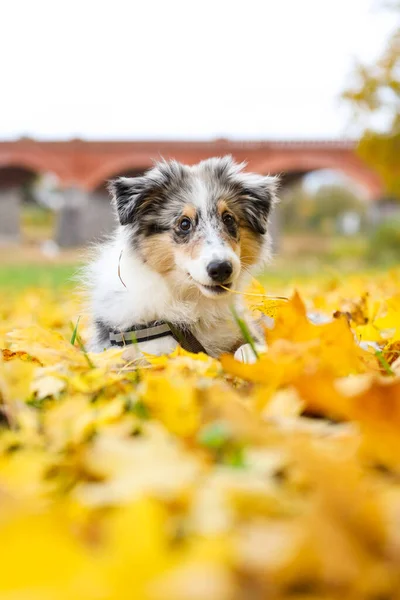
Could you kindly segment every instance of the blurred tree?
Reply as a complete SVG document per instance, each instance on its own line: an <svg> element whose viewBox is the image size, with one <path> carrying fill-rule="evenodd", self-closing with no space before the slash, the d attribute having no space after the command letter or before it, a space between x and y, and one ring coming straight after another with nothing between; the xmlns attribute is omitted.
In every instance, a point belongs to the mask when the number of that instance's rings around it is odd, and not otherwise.
<svg viewBox="0 0 400 600"><path fill-rule="evenodd" d="M366 209L365 205L352 190L342 185L336 184L322 185L313 193L307 191L301 183L292 186L286 190L282 196L282 201L279 208L284 229L289 232L313 231L320 232L333 232L336 227L338 218L347 212L355 212L363 219Z"/></svg>
<svg viewBox="0 0 400 600"><path fill-rule="evenodd" d="M329 221L334 225L339 217L347 212L354 212L362 216L365 214L365 204L361 202L357 196L349 189L338 185L323 185L317 191L314 196L314 209L312 217L312 224L318 226L324 222Z"/></svg>
<svg viewBox="0 0 400 600"><path fill-rule="evenodd" d="M285 231L301 231L307 228L307 222L312 211L312 199L305 189L302 182L300 181L283 189L281 193L281 203L277 206L281 216L282 225Z"/></svg>
<svg viewBox="0 0 400 600"><path fill-rule="evenodd" d="M354 114L361 122L364 132L361 138L358 149L360 156L380 174L385 185L388 195L400 200L400 0L387 0L380 5L393 12L398 24L394 28L393 32L381 56L376 63L371 65L357 64L354 73L354 84L343 93L343 98L354 108Z"/></svg>

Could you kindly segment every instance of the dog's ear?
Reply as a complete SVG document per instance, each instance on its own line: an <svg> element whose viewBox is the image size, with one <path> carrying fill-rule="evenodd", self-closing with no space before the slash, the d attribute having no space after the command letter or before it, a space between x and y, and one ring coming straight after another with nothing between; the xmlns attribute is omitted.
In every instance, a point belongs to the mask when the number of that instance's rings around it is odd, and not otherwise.
<svg viewBox="0 0 400 600"><path fill-rule="evenodd" d="M127 225L134 222L140 215L144 215L152 210L157 210L164 204L166 196L172 189L178 187L183 184L186 175L185 166L175 161L159 161L152 169L148 171L142 176L132 178L120 177L110 182L108 188L113 198L113 201L116 206L121 225Z"/></svg>
<svg viewBox="0 0 400 600"><path fill-rule="evenodd" d="M279 182L279 178L274 176L265 176L254 173L245 172L246 162L236 163L230 155L225 157L212 159L207 162L213 170L216 177L233 192L234 200L239 210L244 221L251 230L260 235L264 235L267 231L268 219L272 206L277 200L276 194Z"/></svg>
<svg viewBox="0 0 400 600"><path fill-rule="evenodd" d="M251 229L262 236L266 233L269 215L274 204L278 201L276 195L279 183L279 178L275 176L263 176L252 174L243 174L242 184L241 205L244 217Z"/></svg>
<svg viewBox="0 0 400 600"><path fill-rule="evenodd" d="M134 222L136 214L140 205L152 192L152 188L150 180L145 176L131 178L123 177L119 177L109 182L108 189L112 196L118 215L121 225L126 225Z"/></svg>

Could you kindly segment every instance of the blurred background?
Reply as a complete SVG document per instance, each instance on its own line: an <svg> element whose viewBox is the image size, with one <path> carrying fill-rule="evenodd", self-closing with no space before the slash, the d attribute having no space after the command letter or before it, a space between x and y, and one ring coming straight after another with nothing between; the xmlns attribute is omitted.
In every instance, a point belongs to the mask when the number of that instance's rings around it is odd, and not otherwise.
<svg viewBox="0 0 400 600"><path fill-rule="evenodd" d="M86 0L64 2L16 0L2 3L0 127L0 285L63 284L85 257L87 245L113 230L115 222L106 190L106 181L115 176L142 174L158 157L175 158L189 164L210 156L228 154L247 162L250 170L281 175L281 200L272 223L276 258L267 276L285 280L310 275L366 269L382 269L400 262L400 2L364 0L175 0L146 2L115 0L111 3Z"/></svg>

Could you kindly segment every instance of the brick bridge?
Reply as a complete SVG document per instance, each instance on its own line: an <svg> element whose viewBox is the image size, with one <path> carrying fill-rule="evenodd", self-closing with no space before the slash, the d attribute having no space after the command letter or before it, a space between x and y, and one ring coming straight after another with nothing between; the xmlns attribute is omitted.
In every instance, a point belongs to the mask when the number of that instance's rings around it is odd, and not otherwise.
<svg viewBox="0 0 400 600"><path fill-rule="evenodd" d="M153 160L162 157L166 159L174 158L188 164L192 164L208 157L230 154L238 161L246 161L249 169L260 173L281 174L285 185L309 172L321 169L332 169L343 173L361 185L368 200L379 199L384 193L379 177L355 154L355 143L339 141L286 141L279 142L257 141L248 142L223 140L178 142L160 141L90 141L74 140L62 142L46 142L27 139L0 142L0 238L17 238L19 230L19 206L18 189L38 174L53 173L57 178L65 200L58 219L58 240L61 245L80 244L109 229L112 224L112 217L105 193L105 182L114 176L139 174L152 165Z"/></svg>

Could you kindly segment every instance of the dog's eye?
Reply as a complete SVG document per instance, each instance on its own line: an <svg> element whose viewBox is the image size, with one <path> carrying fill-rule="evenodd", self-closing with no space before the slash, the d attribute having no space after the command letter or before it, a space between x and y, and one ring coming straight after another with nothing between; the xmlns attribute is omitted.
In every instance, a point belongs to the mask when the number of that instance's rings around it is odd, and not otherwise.
<svg viewBox="0 0 400 600"><path fill-rule="evenodd" d="M235 221L232 215L228 213L224 213L222 218L224 223L228 228L233 226L234 224L235 226Z"/></svg>
<svg viewBox="0 0 400 600"><path fill-rule="evenodd" d="M190 219L186 217L185 217L180 221L179 226L180 230L186 232L190 231L192 227L192 223Z"/></svg>

